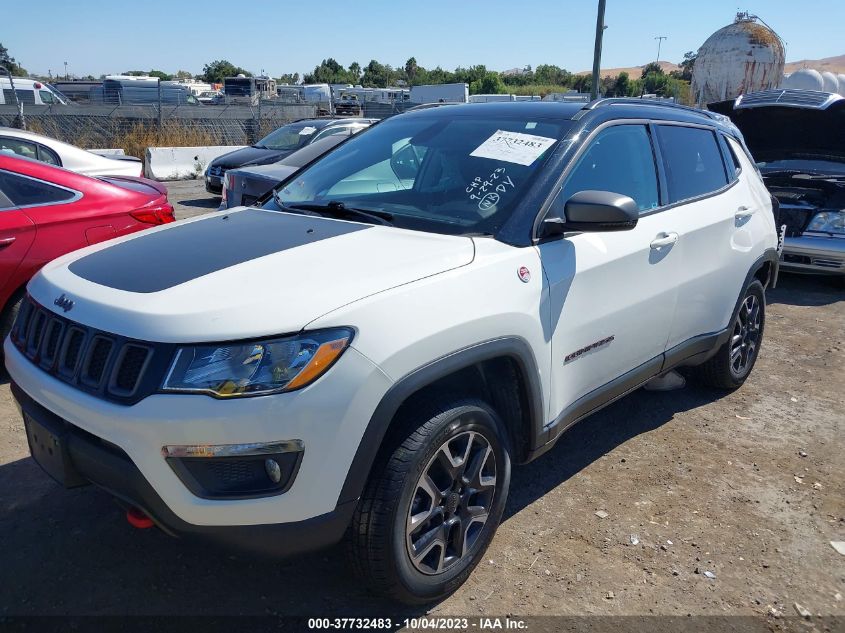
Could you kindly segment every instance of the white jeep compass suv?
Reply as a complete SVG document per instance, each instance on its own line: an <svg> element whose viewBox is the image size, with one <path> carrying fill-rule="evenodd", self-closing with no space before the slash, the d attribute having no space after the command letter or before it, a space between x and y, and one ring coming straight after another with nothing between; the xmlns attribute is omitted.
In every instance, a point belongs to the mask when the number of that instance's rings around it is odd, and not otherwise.
<svg viewBox="0 0 845 633"><path fill-rule="evenodd" d="M151 522L170 534L206 537L284 554L327 546L346 537L356 569L371 586L406 602L432 601L458 588L482 557L501 519L513 466L541 456L574 423L673 368L693 365L709 384L729 390L743 385L759 352L765 320L764 289L777 272L777 238L770 197L736 127L718 114L628 100L601 100L588 105L534 102L451 105L398 115L353 137L277 186L262 208L237 208L86 248L50 263L30 282L26 299L4 348L14 395L22 410L32 454L45 471L68 487L94 483L124 502L134 523Z"/></svg>

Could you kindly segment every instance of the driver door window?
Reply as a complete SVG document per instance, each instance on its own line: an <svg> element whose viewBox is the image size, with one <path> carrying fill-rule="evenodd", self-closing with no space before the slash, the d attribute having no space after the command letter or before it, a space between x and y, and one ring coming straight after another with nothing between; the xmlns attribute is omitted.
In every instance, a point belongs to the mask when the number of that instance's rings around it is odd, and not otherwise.
<svg viewBox="0 0 845 633"><path fill-rule="evenodd" d="M562 215L567 200L580 191L591 190L607 191L631 197L636 202L641 215L659 207L658 184L653 151L649 134L644 125L615 125L599 133L571 171L555 201L553 209Z"/></svg>

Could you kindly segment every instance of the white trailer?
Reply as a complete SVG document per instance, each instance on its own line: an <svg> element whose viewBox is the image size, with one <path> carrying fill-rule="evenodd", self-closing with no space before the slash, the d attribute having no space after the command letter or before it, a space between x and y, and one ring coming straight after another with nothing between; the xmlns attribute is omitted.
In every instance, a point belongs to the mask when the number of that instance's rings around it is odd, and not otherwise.
<svg viewBox="0 0 845 633"><path fill-rule="evenodd" d="M410 102L415 104L438 103L466 103L469 99L469 91L467 83L420 85L411 87L410 96Z"/></svg>
<svg viewBox="0 0 845 633"><path fill-rule="evenodd" d="M478 94L469 96L469 103L503 102L516 101L515 96L511 94Z"/></svg>

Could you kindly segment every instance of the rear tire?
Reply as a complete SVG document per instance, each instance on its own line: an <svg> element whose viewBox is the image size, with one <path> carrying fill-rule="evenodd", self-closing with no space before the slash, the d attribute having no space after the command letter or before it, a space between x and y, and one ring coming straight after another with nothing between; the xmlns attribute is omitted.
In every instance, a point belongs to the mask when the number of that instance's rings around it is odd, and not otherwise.
<svg viewBox="0 0 845 633"><path fill-rule="evenodd" d="M450 595L465 581L483 556L500 522L508 492L511 466L507 433L499 417L486 403L472 399L441 398L428 399L427 405L408 409L403 418L396 420L398 431L374 468L354 515L348 536L350 562L357 575L375 591L409 604L424 604Z"/></svg>
<svg viewBox="0 0 845 633"><path fill-rule="evenodd" d="M716 388L732 390L741 386L750 374L756 361L763 338L765 322L765 295L762 283L755 278L745 289L738 308L732 318L730 337L713 357L698 367L698 375L705 384Z"/></svg>

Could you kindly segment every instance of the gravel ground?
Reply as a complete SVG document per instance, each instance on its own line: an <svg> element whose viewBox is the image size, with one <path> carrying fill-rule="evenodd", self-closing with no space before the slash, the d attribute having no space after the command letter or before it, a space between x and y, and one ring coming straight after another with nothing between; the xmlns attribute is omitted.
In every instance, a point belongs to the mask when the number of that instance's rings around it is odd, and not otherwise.
<svg viewBox="0 0 845 633"><path fill-rule="evenodd" d="M430 615L514 614L519 615L759 615L776 622L776 615L794 616L797 602L813 614L845 616L845 557L835 551L829 541L845 540L845 464L843 440L845 421L845 293L822 280L784 276L778 289L770 292L766 337L756 369L742 390L726 395L692 385L669 394L638 391L574 428L544 458L515 471L506 517L483 562L457 594L430 609ZM367 616L424 614L426 609L406 609L374 599L349 575L340 548L288 561L263 560L131 528L109 496L90 487L68 491L58 488L28 456L22 422L13 406L6 378L0 380L0 614L274 614ZM217 207L197 181L168 185L180 219Z"/></svg>

